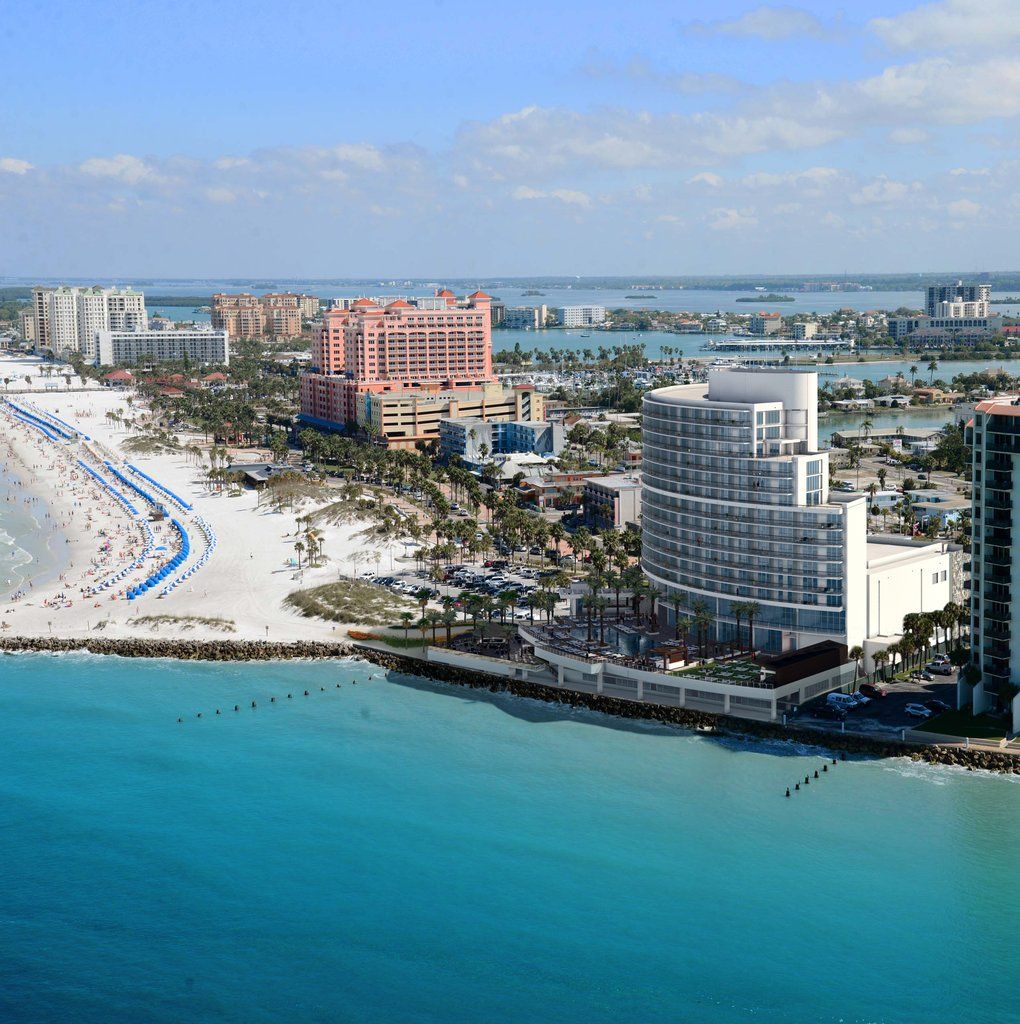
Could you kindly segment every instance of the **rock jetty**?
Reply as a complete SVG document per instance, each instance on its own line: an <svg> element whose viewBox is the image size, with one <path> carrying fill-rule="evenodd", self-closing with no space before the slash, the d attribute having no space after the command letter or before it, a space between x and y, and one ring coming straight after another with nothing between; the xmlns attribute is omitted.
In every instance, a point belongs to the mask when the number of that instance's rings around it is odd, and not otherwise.
<svg viewBox="0 0 1020 1024"><path fill-rule="evenodd" d="M284 642L262 641L140 638L98 638L16 637L0 637L0 653L66 653L79 652L135 658L163 658L198 661L265 661L307 659L324 659L351 656L355 651L351 644L343 642L302 641Z"/></svg>
<svg viewBox="0 0 1020 1024"><path fill-rule="evenodd" d="M1004 752L962 747L924 746L848 733L833 733L712 714L695 710L642 703L598 694L591 694L493 676L437 663L426 662L400 655L357 647L355 654L382 667L405 674L423 676L441 681L548 702L583 708L621 718L646 720L693 730L755 741L776 741L881 758L908 757L917 762L1020 775L1020 757Z"/></svg>

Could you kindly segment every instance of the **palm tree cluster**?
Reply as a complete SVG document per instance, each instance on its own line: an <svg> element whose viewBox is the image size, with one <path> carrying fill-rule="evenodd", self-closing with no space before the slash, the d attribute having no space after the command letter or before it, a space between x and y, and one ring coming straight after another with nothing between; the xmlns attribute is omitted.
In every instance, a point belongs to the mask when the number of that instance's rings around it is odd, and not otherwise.
<svg viewBox="0 0 1020 1024"><path fill-rule="evenodd" d="M894 675L898 671L911 671L927 662L933 649L941 644L948 650L953 647L952 655L956 661L962 650L963 629L969 622L969 609L954 602L948 602L941 610L924 613L908 613L903 620L903 632L900 640L875 653L872 658L884 679L887 664ZM938 639L941 630L943 640Z"/></svg>

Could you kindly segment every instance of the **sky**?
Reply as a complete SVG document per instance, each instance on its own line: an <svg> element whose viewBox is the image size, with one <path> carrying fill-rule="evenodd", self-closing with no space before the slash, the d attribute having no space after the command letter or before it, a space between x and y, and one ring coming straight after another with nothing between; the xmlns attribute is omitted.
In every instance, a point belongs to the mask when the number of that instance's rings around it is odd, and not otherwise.
<svg viewBox="0 0 1020 1024"><path fill-rule="evenodd" d="M135 2L8 0L0 30L5 60L0 85L0 271L6 277L452 277L876 272L1019 269L1014 242L1020 218L1020 0L779 4L577 0L488 4L456 0Z"/></svg>

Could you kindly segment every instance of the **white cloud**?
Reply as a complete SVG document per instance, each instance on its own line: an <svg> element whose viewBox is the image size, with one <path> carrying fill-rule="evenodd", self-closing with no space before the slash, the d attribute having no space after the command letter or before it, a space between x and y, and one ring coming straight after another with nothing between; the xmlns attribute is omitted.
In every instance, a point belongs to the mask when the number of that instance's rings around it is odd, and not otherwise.
<svg viewBox="0 0 1020 1024"><path fill-rule="evenodd" d="M968 64L941 58L934 58L887 68L882 72L853 86L852 91L862 114L884 119L908 120L915 118L949 124L960 124L984 120L991 117L1011 117L1020 114L1020 58L999 57Z"/></svg>
<svg viewBox="0 0 1020 1024"><path fill-rule="evenodd" d="M930 136L926 130L917 128L901 128L890 131L888 135L889 141L896 144L903 145L915 145L924 143L928 141Z"/></svg>
<svg viewBox="0 0 1020 1024"><path fill-rule="evenodd" d="M0 160L0 172L22 175L33 169L33 165L29 162L22 159L11 157L2 157Z"/></svg>
<svg viewBox="0 0 1020 1024"><path fill-rule="evenodd" d="M724 184L724 178L719 175L712 172L700 172L687 180L687 184L703 184L713 188L718 188Z"/></svg>
<svg viewBox="0 0 1020 1024"><path fill-rule="evenodd" d="M205 197L211 202L223 204L236 202L237 197L236 193L230 189L222 187L210 187L205 190Z"/></svg>
<svg viewBox="0 0 1020 1024"><path fill-rule="evenodd" d="M980 204L969 199L961 198L961 199L948 203L947 210L954 218L970 218L975 216L981 212L982 208Z"/></svg>
<svg viewBox="0 0 1020 1024"><path fill-rule="evenodd" d="M1020 41L1020 7L1015 0L942 0L926 4L892 17L877 18L868 23L868 28L891 48L903 51L971 51L979 53L991 49L1005 49Z"/></svg>
<svg viewBox="0 0 1020 1024"><path fill-rule="evenodd" d="M586 193L581 191L561 188L549 190L540 190L525 186L518 186L511 194L513 199L521 201L542 200L554 200L569 205L574 205L586 208L591 205L591 197Z"/></svg>
<svg viewBox="0 0 1020 1024"><path fill-rule="evenodd" d="M825 27L819 18L807 10L789 5L762 5L734 19L705 23L699 23L696 27L708 33L741 37L752 37L770 41L783 40L798 36L822 37L825 33Z"/></svg>
<svg viewBox="0 0 1020 1024"><path fill-rule="evenodd" d="M591 78L625 78L635 82L647 83L664 90L686 95L733 94L744 90L747 86L736 77L721 72L678 72L660 69L641 57L635 57L623 65L605 59L593 59L584 68L585 73Z"/></svg>
<svg viewBox="0 0 1020 1024"><path fill-rule="evenodd" d="M382 170L384 163L383 155L377 147L369 144L346 144L333 147L330 152L339 162L352 164L366 170Z"/></svg>
<svg viewBox="0 0 1020 1024"><path fill-rule="evenodd" d="M857 205L866 205L898 203L906 199L911 190L911 185L884 177L879 177L850 195L850 201Z"/></svg>
<svg viewBox="0 0 1020 1024"><path fill-rule="evenodd" d="M745 176L740 183L752 188L785 187L818 187L827 185L839 179L840 171L832 167L818 166L799 171L780 173L772 173L760 172Z"/></svg>
<svg viewBox="0 0 1020 1024"><path fill-rule="evenodd" d="M93 177L114 179L132 185L145 181L156 180L158 176L149 164L137 157L125 153L110 157L97 157L88 159L81 163L78 169L83 173Z"/></svg>
<svg viewBox="0 0 1020 1024"><path fill-rule="evenodd" d="M742 210L731 208L719 208L711 211L709 222L709 228L718 231L726 231L756 226L759 222L753 210L746 209Z"/></svg>

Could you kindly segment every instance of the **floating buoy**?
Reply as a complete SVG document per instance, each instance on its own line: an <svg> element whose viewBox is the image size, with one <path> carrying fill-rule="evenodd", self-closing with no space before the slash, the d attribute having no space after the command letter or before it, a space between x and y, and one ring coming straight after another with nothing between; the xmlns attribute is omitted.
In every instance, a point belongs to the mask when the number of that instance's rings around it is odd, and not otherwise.
<svg viewBox="0 0 1020 1024"><path fill-rule="evenodd" d="M339 683L337 683L336 686L337 689L339 689L341 688L341 684Z"/></svg>
<svg viewBox="0 0 1020 1024"><path fill-rule="evenodd" d="M217 708L215 712L215 713L218 717L221 713L220 709Z"/></svg>
<svg viewBox="0 0 1020 1024"><path fill-rule="evenodd" d="M255 701L252 701L251 706L253 709L257 707L257 705Z"/></svg>
<svg viewBox="0 0 1020 1024"><path fill-rule="evenodd" d="M203 713L199 712L196 717L199 718L201 718Z"/></svg>
<svg viewBox="0 0 1020 1024"><path fill-rule="evenodd" d="M180 716L177 720L177 721L179 724L183 722L183 720Z"/></svg>
<svg viewBox="0 0 1020 1024"><path fill-rule="evenodd" d="M272 698L271 696L271 702L275 702L276 699L274 695Z"/></svg>
<svg viewBox="0 0 1020 1024"><path fill-rule="evenodd" d="M787 787L786 792L786 798L790 798L791 794L789 787Z"/></svg>
<svg viewBox="0 0 1020 1024"><path fill-rule="evenodd" d="M292 699L292 694L288 693L287 696L288 699Z"/></svg>
<svg viewBox="0 0 1020 1024"><path fill-rule="evenodd" d="M835 757L832 760L832 764L835 765L837 764L837 761Z"/></svg>
<svg viewBox="0 0 1020 1024"><path fill-rule="evenodd" d="M795 790L798 791L800 790L800 784L798 783L796 784L795 785Z"/></svg>
<svg viewBox="0 0 1020 1024"><path fill-rule="evenodd" d="M828 768L828 765L823 765L823 769L822 770L823 772L827 772Z"/></svg>
<svg viewBox="0 0 1020 1024"><path fill-rule="evenodd" d="M810 781L809 777L805 776L804 784L809 786Z"/></svg>
<svg viewBox="0 0 1020 1024"><path fill-rule="evenodd" d="M321 686L320 687L320 692L324 692L325 690L325 688Z"/></svg>
<svg viewBox="0 0 1020 1024"><path fill-rule="evenodd" d="M235 704L234 708L235 712L239 711L239 705Z"/></svg>
<svg viewBox="0 0 1020 1024"><path fill-rule="evenodd" d="M814 778L817 779L819 778L819 774L817 770L815 770L814 774Z"/></svg>
<svg viewBox="0 0 1020 1024"><path fill-rule="evenodd" d="M304 691L304 696L309 696L309 691L307 690Z"/></svg>

